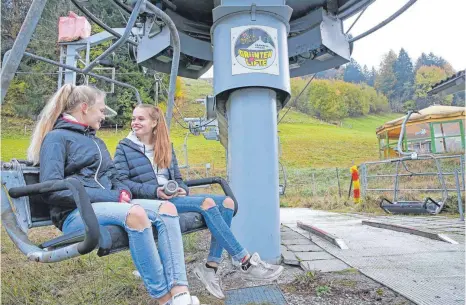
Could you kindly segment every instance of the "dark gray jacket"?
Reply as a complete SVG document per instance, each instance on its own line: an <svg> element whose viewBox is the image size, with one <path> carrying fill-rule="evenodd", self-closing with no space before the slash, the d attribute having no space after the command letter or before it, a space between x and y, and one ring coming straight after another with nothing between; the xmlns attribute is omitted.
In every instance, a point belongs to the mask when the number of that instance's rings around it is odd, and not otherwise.
<svg viewBox="0 0 466 305"><path fill-rule="evenodd" d="M158 182L155 172L149 159L139 147L139 146L129 139L126 138L120 141L116 149L114 160L115 166L119 172L123 183L125 183L130 189L134 198L147 199L157 199L157 188L161 186ZM172 160L169 169L169 179L174 180L188 193L188 188L182 179L175 153L172 147Z"/></svg>
<svg viewBox="0 0 466 305"><path fill-rule="evenodd" d="M70 177L76 178L83 184L91 202L118 202L121 191L125 190L130 193L129 188L120 181L119 174L114 165L105 143L95 136L95 130L87 126L60 117L55 124L54 129L47 134L41 146L40 155L40 182L52 180L59 180ZM45 200L51 205L51 217L54 225L61 229L65 218L76 206L70 191L66 190L43 195Z"/></svg>

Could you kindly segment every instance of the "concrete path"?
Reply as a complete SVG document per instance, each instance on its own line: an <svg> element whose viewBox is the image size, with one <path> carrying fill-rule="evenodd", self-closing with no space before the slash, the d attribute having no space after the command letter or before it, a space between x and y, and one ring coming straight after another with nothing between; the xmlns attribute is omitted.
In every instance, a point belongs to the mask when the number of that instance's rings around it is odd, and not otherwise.
<svg viewBox="0 0 466 305"><path fill-rule="evenodd" d="M285 226L281 228L282 257L285 264L300 266L304 271L310 271L331 272L344 270L350 268L349 266L339 259L330 254L310 240L311 239L305 237L289 228Z"/></svg>
<svg viewBox="0 0 466 305"><path fill-rule="evenodd" d="M327 252L336 259L352 267L356 268L365 275L389 287L417 304L436 305L448 305L465 304L465 273L464 224L459 222L455 219L449 219L445 217L405 217L401 216L387 217L383 216L375 217L368 217L355 214L342 214L306 209L296 209L281 209L281 220L282 224L303 236L311 238L314 244ZM452 244L405 233L362 225L362 220L375 220L407 225L444 233L460 243ZM344 240L349 249L341 249L323 238L312 235L307 231L297 227L298 221L317 227Z"/></svg>

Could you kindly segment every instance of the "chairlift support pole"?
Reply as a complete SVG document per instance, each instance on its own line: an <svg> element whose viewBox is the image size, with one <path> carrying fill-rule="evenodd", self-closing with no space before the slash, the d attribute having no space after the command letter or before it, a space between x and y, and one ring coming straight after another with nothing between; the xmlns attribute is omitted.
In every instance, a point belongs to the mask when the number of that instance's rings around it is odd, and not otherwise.
<svg viewBox="0 0 466 305"><path fill-rule="evenodd" d="M11 82L19 66L26 48L29 43L44 9L47 2L47 0L33 0L26 17L23 23L16 39L11 50L10 54L14 54L14 56L9 56L6 60L5 64L2 68L0 76L1 80L1 93L0 106L3 102Z"/></svg>
<svg viewBox="0 0 466 305"><path fill-rule="evenodd" d="M251 0L225 0L213 10L214 22L211 30L214 58L214 92L217 104L223 104L228 118L228 136L227 151L229 183L241 206L232 224L232 229L239 242L250 252L258 252L265 261L276 264L280 260L279 173L277 127L277 112L289 96L290 79L287 38L289 31L289 22L292 9L281 0L271 0L264 4L256 4ZM273 63L267 62L266 71L256 71L240 64L234 51L242 46L240 38L250 34L261 36L262 42L258 40L253 44L274 46L270 49L275 59Z"/></svg>

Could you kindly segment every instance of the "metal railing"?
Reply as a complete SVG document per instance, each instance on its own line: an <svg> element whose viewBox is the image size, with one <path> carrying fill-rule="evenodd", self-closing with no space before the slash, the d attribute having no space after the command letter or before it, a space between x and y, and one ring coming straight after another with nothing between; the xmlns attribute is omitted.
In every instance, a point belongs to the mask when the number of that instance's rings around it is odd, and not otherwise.
<svg viewBox="0 0 466 305"><path fill-rule="evenodd" d="M390 174L391 173L375 174L370 174L370 167L379 165L396 163L397 165L404 161L408 161L411 159L403 160L398 159L375 161L362 163L359 167L361 186L361 191L363 195L371 191L381 192L390 191L398 192L399 191L443 191L443 188L395 188L397 187L389 188L377 188L369 186L369 179L388 178L393 178L395 182L398 177L438 177L440 174L444 176L455 176L455 170L457 170L461 178L459 182L460 191L465 191L465 172L464 167L465 163L463 155L446 155L444 156L436 156L436 159L440 161L450 159L458 159L459 166L450 171L444 172L417 172L401 173L397 172ZM456 188L446 187L445 191L456 191Z"/></svg>

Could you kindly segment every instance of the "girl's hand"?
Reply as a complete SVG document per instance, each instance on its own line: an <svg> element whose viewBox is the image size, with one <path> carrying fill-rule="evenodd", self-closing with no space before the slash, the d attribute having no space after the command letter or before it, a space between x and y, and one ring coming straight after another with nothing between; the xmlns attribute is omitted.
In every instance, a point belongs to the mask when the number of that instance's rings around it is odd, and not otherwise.
<svg viewBox="0 0 466 305"><path fill-rule="evenodd" d="M157 190L157 197L160 199L167 200L172 198L175 196L170 196L164 193L166 192L163 191L163 187L158 187Z"/></svg>
<svg viewBox="0 0 466 305"><path fill-rule="evenodd" d="M179 187L177 191L177 196L186 196L187 194L187 193L183 188Z"/></svg>
<svg viewBox="0 0 466 305"><path fill-rule="evenodd" d="M130 203L131 199L128 193L126 192L122 192L120 198L120 203Z"/></svg>

